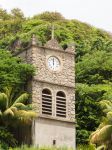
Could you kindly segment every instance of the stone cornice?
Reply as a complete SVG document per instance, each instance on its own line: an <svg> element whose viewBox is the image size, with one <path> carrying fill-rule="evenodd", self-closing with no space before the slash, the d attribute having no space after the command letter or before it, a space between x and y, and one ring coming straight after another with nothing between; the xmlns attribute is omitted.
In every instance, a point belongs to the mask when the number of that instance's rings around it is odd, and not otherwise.
<svg viewBox="0 0 112 150"><path fill-rule="evenodd" d="M55 83L43 80L35 79L33 79L33 81L42 82L40 83L45 83L53 85L63 86L64 87L71 88L75 89L75 84L74 86L70 86L62 84Z"/></svg>
<svg viewBox="0 0 112 150"><path fill-rule="evenodd" d="M50 48L43 46L39 47L45 49L47 49L52 51L56 51L64 53L69 53L67 54L75 55L75 52L70 52L62 49L58 49Z"/></svg>
<svg viewBox="0 0 112 150"><path fill-rule="evenodd" d="M75 52L71 52L61 49L47 48L49 47L35 45L29 45L29 46L25 48L20 51L19 51L12 55L15 56L16 56L25 51L29 49L34 47L41 48L45 50L45 49L53 51L57 52L56 51L69 54L74 55L75 55Z"/></svg>
<svg viewBox="0 0 112 150"><path fill-rule="evenodd" d="M69 123L67 122L74 124L75 126L76 122L74 119L74 121L66 118L60 118L62 119L55 117L51 117L44 115L39 115L38 118L42 118L51 120L55 121L53 120L58 121L65 122Z"/></svg>

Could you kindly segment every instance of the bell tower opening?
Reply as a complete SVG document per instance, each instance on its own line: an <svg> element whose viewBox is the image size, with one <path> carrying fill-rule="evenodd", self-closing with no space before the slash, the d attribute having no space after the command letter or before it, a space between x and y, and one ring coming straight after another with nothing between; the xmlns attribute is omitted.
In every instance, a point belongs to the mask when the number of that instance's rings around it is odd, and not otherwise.
<svg viewBox="0 0 112 150"><path fill-rule="evenodd" d="M51 115L52 115L52 95L50 90L48 89L43 89L42 94L42 114Z"/></svg>
<svg viewBox="0 0 112 150"><path fill-rule="evenodd" d="M56 100L56 116L61 117L67 118L66 117L66 96L64 92L60 91L58 93L57 91Z"/></svg>

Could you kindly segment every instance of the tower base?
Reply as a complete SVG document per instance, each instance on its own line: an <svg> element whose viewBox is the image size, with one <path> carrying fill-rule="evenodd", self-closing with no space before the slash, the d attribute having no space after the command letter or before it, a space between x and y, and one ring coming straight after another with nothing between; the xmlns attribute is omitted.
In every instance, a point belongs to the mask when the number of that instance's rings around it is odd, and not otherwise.
<svg viewBox="0 0 112 150"><path fill-rule="evenodd" d="M33 143L34 145L39 147L44 146L49 146L64 147L71 148L75 149L75 126L73 122L71 122L56 120L47 118L43 118L39 117L34 121L34 124L32 128L33 128Z"/></svg>

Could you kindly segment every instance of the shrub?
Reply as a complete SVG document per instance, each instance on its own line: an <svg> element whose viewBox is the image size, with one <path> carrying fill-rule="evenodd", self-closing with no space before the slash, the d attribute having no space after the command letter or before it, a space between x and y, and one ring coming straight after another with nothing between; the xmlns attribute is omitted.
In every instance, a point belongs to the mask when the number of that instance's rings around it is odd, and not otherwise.
<svg viewBox="0 0 112 150"><path fill-rule="evenodd" d="M6 150L7 149L9 148L7 147L11 147L9 146L14 147L17 145L17 141L16 140L13 136L14 135L10 133L6 128L2 127L0 127L0 149Z"/></svg>
<svg viewBox="0 0 112 150"><path fill-rule="evenodd" d="M8 150L71 150L73 149L69 149L66 147L45 147L47 146L38 148L36 147L32 147L34 146L28 147L27 145L23 145L23 146L16 148L11 148Z"/></svg>
<svg viewBox="0 0 112 150"><path fill-rule="evenodd" d="M95 149L94 145L79 145L77 148L77 150L95 150Z"/></svg>

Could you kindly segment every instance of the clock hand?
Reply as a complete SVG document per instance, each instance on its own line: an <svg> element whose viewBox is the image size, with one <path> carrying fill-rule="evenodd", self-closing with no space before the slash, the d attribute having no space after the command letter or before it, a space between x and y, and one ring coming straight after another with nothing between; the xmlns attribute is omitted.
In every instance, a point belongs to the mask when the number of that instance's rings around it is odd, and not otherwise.
<svg viewBox="0 0 112 150"><path fill-rule="evenodd" d="M54 65L54 57L53 59L53 67Z"/></svg>

